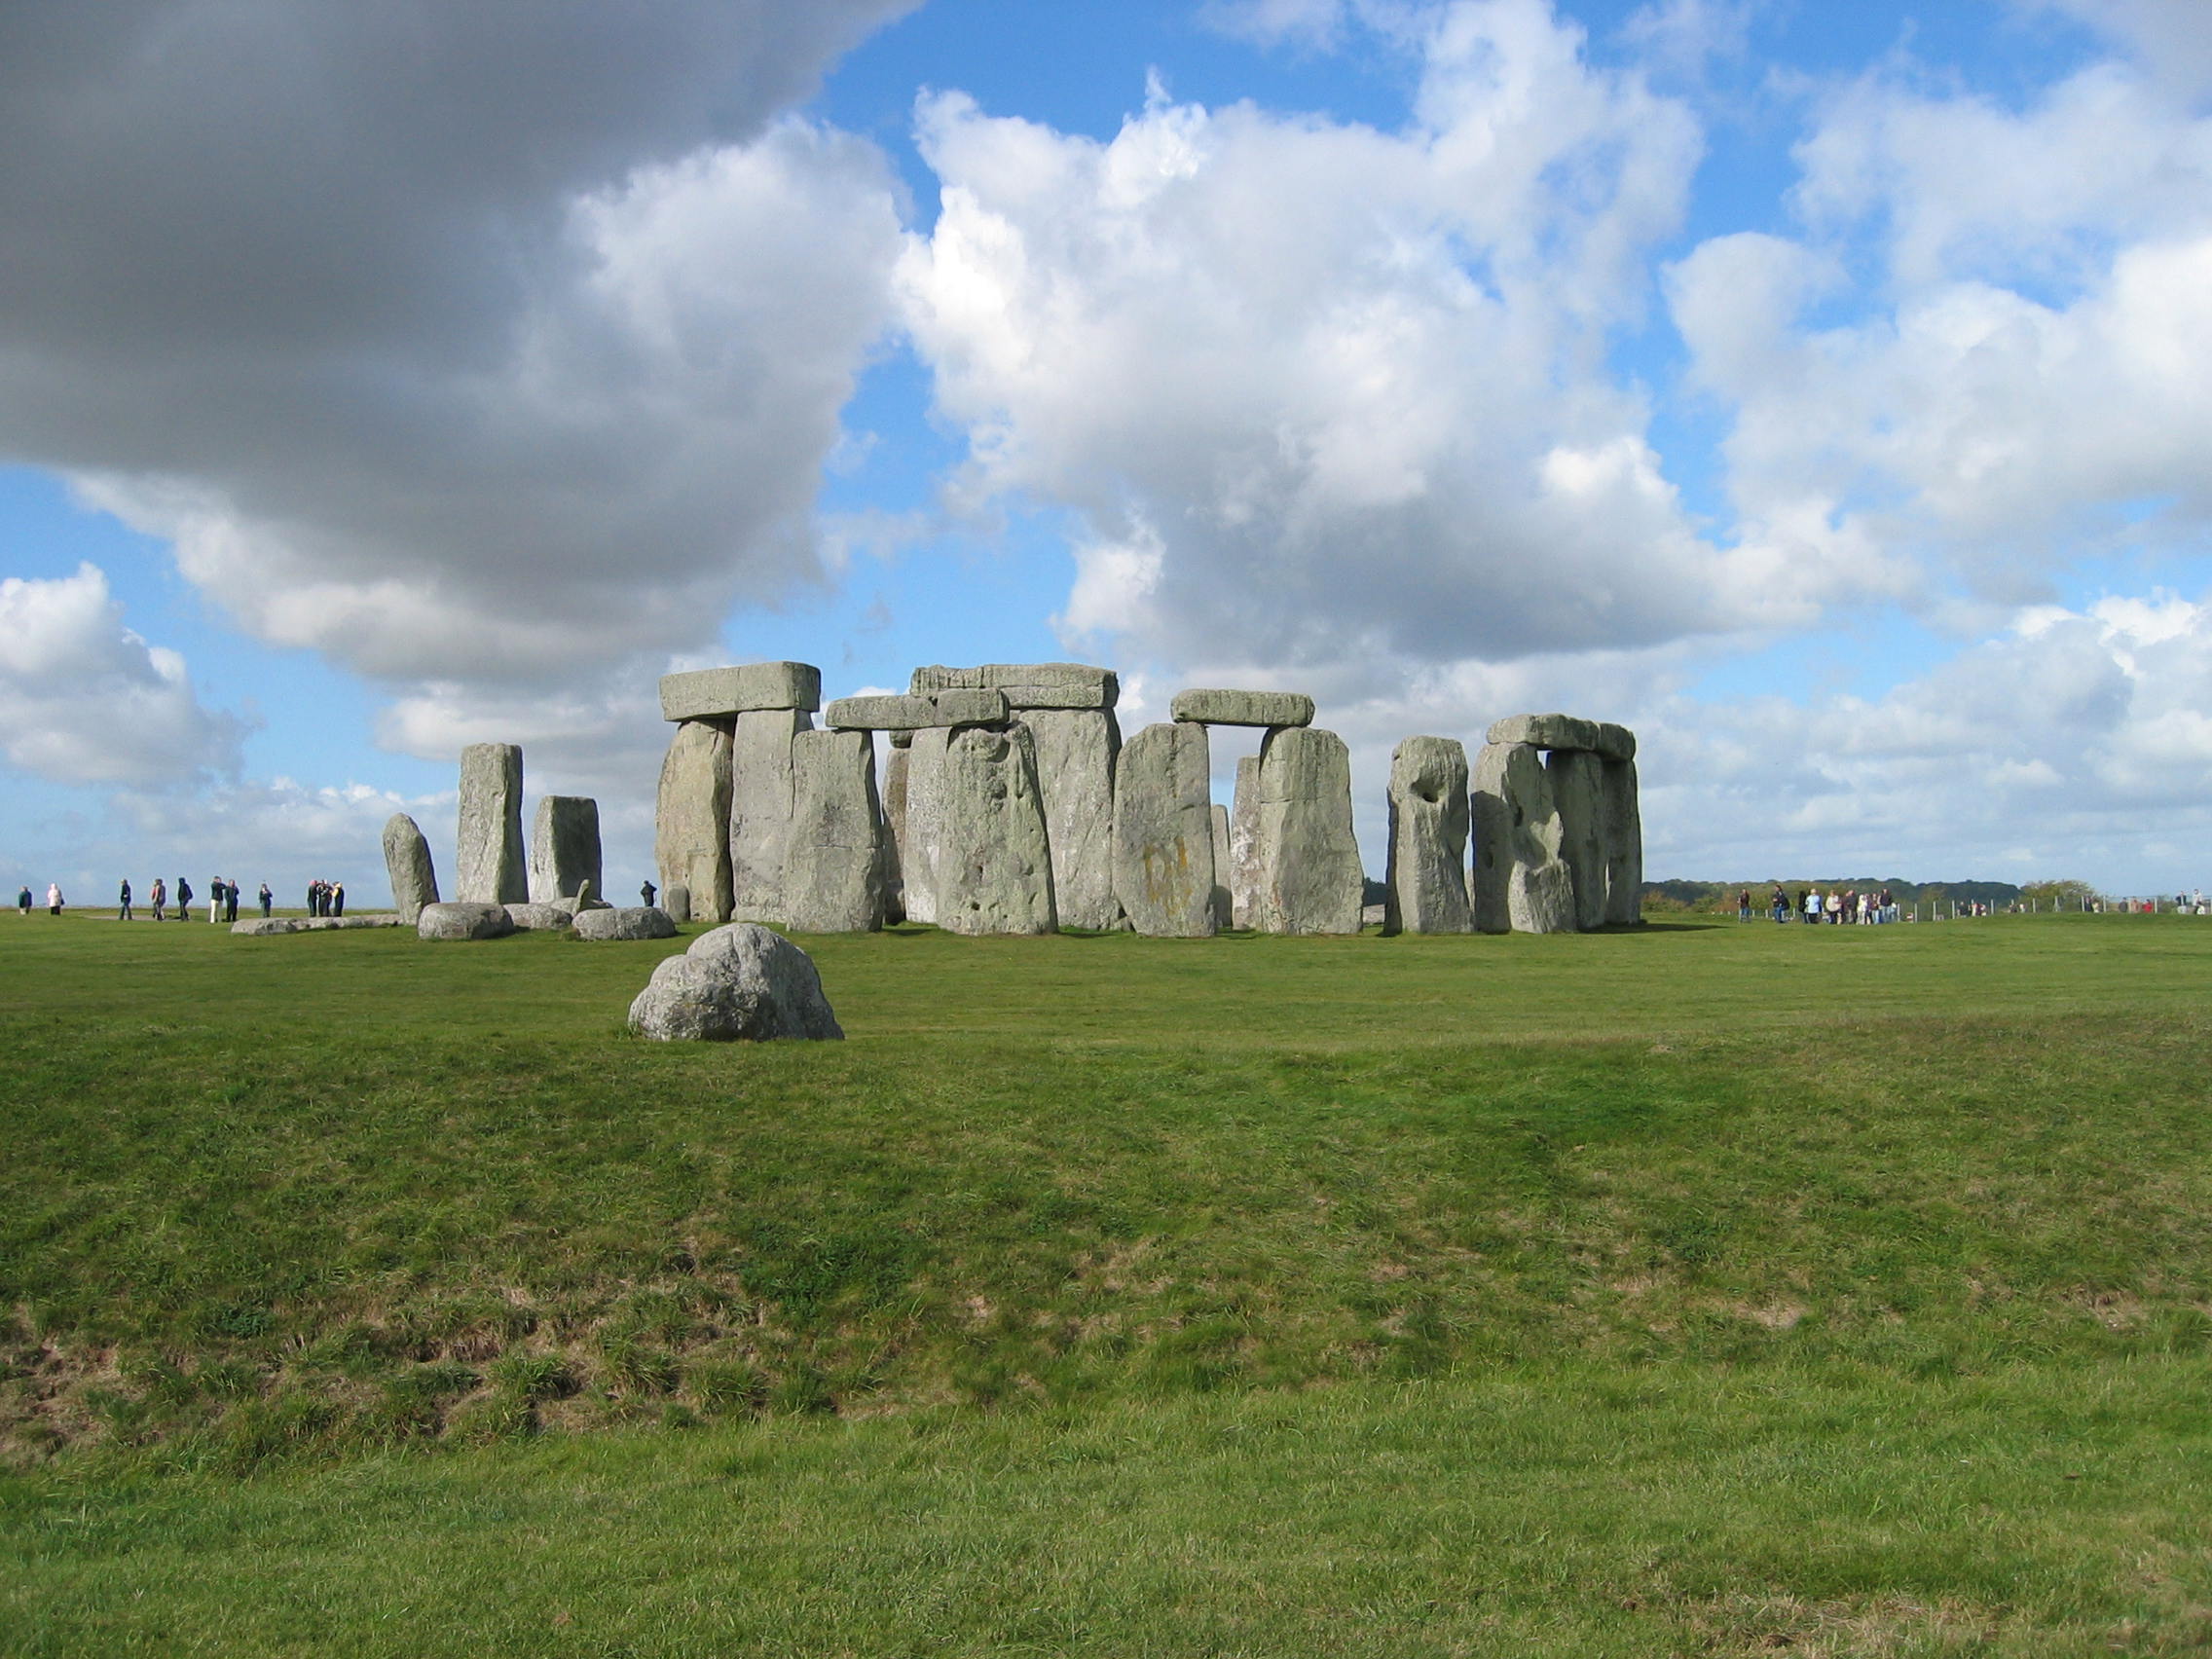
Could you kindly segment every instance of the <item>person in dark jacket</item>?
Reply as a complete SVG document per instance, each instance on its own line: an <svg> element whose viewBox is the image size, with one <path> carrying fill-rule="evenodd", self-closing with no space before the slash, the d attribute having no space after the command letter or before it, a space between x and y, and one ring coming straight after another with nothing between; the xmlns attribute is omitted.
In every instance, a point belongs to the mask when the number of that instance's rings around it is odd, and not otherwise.
<svg viewBox="0 0 2212 1659"><path fill-rule="evenodd" d="M267 882L263 881L259 886L258 897L262 917L267 918L271 916L274 894Z"/></svg>
<svg viewBox="0 0 2212 1659"><path fill-rule="evenodd" d="M132 919L132 895L130 885L127 877L120 884L118 921L128 921Z"/></svg>
<svg viewBox="0 0 2212 1659"><path fill-rule="evenodd" d="M187 878L180 876L175 885L174 894L180 919L188 921L191 919L191 906L193 896L193 890Z"/></svg>

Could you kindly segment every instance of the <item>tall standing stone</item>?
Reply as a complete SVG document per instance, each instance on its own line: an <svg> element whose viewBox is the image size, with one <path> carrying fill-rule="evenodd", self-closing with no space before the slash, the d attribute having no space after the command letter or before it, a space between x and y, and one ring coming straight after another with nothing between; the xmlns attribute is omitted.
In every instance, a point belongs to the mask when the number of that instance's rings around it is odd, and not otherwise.
<svg viewBox="0 0 2212 1659"><path fill-rule="evenodd" d="M1473 924L1466 875L1469 818L1468 767L1463 745L1453 739L1418 735L1402 741L1393 753L1388 791L1389 836L1384 933L1448 934L1472 932Z"/></svg>
<svg viewBox="0 0 2212 1659"><path fill-rule="evenodd" d="M907 809L911 748L893 744L884 757L880 792L885 829L883 840L883 874L887 922L906 919L904 897L905 847L908 835Z"/></svg>
<svg viewBox="0 0 2212 1659"><path fill-rule="evenodd" d="M680 721L667 751L660 775L655 821L655 856L665 906L678 921L702 920L719 926L727 920L731 900L729 846L733 719ZM686 914L676 915L675 897L680 888L687 896Z"/></svg>
<svg viewBox="0 0 2212 1659"><path fill-rule="evenodd" d="M1115 798L1113 869L1116 893L1135 932L1152 937L1211 937L1217 930L1208 741L1202 724L1160 723L1147 726L1127 741L1120 756Z"/></svg>
<svg viewBox="0 0 2212 1659"><path fill-rule="evenodd" d="M866 731L807 731L794 734L790 748L793 804L783 877L785 924L801 933L850 933L878 931L884 919L882 827L871 739Z"/></svg>
<svg viewBox="0 0 2212 1659"><path fill-rule="evenodd" d="M1255 900L1254 926L1263 932L1296 935L1357 935L1362 925L1364 875L1353 831L1348 751L1338 734L1310 726L1271 729L1263 742L1258 766L1260 874Z"/></svg>
<svg viewBox="0 0 2212 1659"><path fill-rule="evenodd" d="M1113 881L1113 820L1116 768L1122 745L1118 721L1112 709L1023 709L1018 718L1031 733L1048 828L1059 925L1101 932L1118 926L1122 913Z"/></svg>
<svg viewBox="0 0 2212 1659"><path fill-rule="evenodd" d="M1574 927L1585 932L1604 925L1606 907L1606 861L1604 840L1604 761L1590 750L1553 750L1547 762L1561 829L1560 856L1571 874L1574 891Z"/></svg>
<svg viewBox="0 0 2212 1659"><path fill-rule="evenodd" d="M1229 808L1214 802L1210 807L1214 867L1213 906L1217 931L1233 927L1234 902L1228 883L1231 865L1230 852Z"/></svg>
<svg viewBox="0 0 2212 1659"><path fill-rule="evenodd" d="M460 902L498 904L528 902L528 880L522 824L523 755L519 745L485 743L466 746L461 754L457 849L457 898Z"/></svg>
<svg viewBox="0 0 2212 1659"><path fill-rule="evenodd" d="M423 907L440 901L428 844L417 822L405 813L391 815L383 829L382 842L395 909L404 925L415 925Z"/></svg>
<svg viewBox="0 0 2212 1659"><path fill-rule="evenodd" d="M1479 931L1545 933L1574 930L1573 879L1560 856L1562 832L1549 776L1538 751L1528 743L1488 743L1476 759L1472 789L1472 819L1474 841L1473 918Z"/></svg>
<svg viewBox="0 0 2212 1659"><path fill-rule="evenodd" d="M905 833L900 847L904 912L909 921L934 924L939 920L938 870L942 830L944 770L949 733L944 727L914 732L907 754Z"/></svg>
<svg viewBox="0 0 2212 1659"><path fill-rule="evenodd" d="M943 929L966 935L1035 935L1055 932L1057 924L1051 851L1031 735L1024 723L954 728L946 736L940 791L940 830L936 862L936 921Z"/></svg>
<svg viewBox="0 0 2212 1659"><path fill-rule="evenodd" d="M786 920L785 868L793 817L793 744L798 734L812 730L811 713L794 708L746 710L735 717L731 756L731 800L728 829L732 919L741 921L781 922Z"/></svg>
<svg viewBox="0 0 2212 1659"><path fill-rule="evenodd" d="M536 903L587 894L597 895L603 890L601 838L596 799L550 794L539 799L533 825L529 877L530 900Z"/></svg>
<svg viewBox="0 0 2212 1659"><path fill-rule="evenodd" d="M1605 920L1608 924L1633 926L1641 922L1642 853L1637 767L1633 758L1606 758L1604 763L1604 812L1607 882Z"/></svg>
<svg viewBox="0 0 2212 1659"><path fill-rule="evenodd" d="M1241 931L1253 928L1254 907L1260 874L1259 842L1260 812L1257 754L1238 758L1229 835L1228 883L1231 895L1232 926Z"/></svg>

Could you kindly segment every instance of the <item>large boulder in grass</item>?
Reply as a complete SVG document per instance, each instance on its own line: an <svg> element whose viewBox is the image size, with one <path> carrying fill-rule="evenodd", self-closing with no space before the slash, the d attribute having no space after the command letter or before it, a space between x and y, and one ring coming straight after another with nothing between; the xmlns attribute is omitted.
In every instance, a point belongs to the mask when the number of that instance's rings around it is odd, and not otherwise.
<svg viewBox="0 0 2212 1659"><path fill-rule="evenodd" d="M417 919L419 937L426 940L475 940L504 937L516 930L503 904L472 902L448 902L424 905Z"/></svg>
<svg viewBox="0 0 2212 1659"><path fill-rule="evenodd" d="M679 931L673 919L657 906L629 906L588 909L577 912L571 921L577 938L590 940L645 940L676 937Z"/></svg>
<svg viewBox="0 0 2212 1659"><path fill-rule="evenodd" d="M575 911L553 903L509 903L504 907L516 931L563 931L571 926Z"/></svg>
<svg viewBox="0 0 2212 1659"><path fill-rule="evenodd" d="M631 1007L628 1025L640 1035L658 1040L721 1041L790 1039L839 1040L844 1036L827 1000L811 957L789 940L759 924L734 923L699 936L683 954L663 960Z"/></svg>

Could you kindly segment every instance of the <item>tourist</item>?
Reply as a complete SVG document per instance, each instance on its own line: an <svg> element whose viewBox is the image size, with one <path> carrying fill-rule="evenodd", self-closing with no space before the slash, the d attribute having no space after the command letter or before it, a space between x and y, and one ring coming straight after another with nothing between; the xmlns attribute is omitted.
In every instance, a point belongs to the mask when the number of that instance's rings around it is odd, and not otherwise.
<svg viewBox="0 0 2212 1659"><path fill-rule="evenodd" d="M33 898L30 887L26 884L19 889L18 900L18 908L20 915L26 918L32 909Z"/></svg>
<svg viewBox="0 0 2212 1659"><path fill-rule="evenodd" d="M259 886L258 894L261 915L265 918L271 917L274 893L265 879Z"/></svg>
<svg viewBox="0 0 2212 1659"><path fill-rule="evenodd" d="M657 895L657 891L653 883L648 878L641 885L641 895L643 903L645 907L649 908L654 906Z"/></svg>
<svg viewBox="0 0 2212 1659"><path fill-rule="evenodd" d="M179 919L187 921L191 920L191 904L194 894L188 879L180 875L174 889L175 902Z"/></svg>
<svg viewBox="0 0 2212 1659"><path fill-rule="evenodd" d="M227 879L225 898L225 922L236 923L240 891L236 881Z"/></svg>
<svg viewBox="0 0 2212 1659"><path fill-rule="evenodd" d="M1738 913L1740 922L1748 922L1751 916L1751 901L1748 889L1740 890L1737 902Z"/></svg>
<svg viewBox="0 0 2212 1659"><path fill-rule="evenodd" d="M56 883L50 883L48 894L48 905L51 915L57 916L62 914L64 903L63 897Z"/></svg>
<svg viewBox="0 0 2212 1659"><path fill-rule="evenodd" d="M1826 919L1829 926L1841 925L1844 897L1841 891L1831 889L1826 901Z"/></svg>
<svg viewBox="0 0 2212 1659"><path fill-rule="evenodd" d="M207 919L210 926L220 921L221 905L226 885L225 879L219 875L212 880L208 900L208 912Z"/></svg>
<svg viewBox="0 0 2212 1659"><path fill-rule="evenodd" d="M344 913L345 898L345 891L342 881L331 883L327 890L327 913L334 917L342 917Z"/></svg>
<svg viewBox="0 0 2212 1659"><path fill-rule="evenodd" d="M132 919L132 895L130 885L127 877L120 884L118 921L128 921Z"/></svg>
<svg viewBox="0 0 2212 1659"><path fill-rule="evenodd" d="M150 896L153 917L158 923L166 919L164 913L168 895L165 880L157 876L151 889Z"/></svg>

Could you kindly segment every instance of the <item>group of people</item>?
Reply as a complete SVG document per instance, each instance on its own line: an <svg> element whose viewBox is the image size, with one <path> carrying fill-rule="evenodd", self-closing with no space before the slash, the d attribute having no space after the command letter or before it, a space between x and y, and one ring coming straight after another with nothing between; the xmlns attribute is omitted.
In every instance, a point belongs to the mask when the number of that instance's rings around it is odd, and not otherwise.
<svg viewBox="0 0 2212 1659"><path fill-rule="evenodd" d="M343 883L314 878L307 888L307 905L310 916L318 917L343 917L345 906L345 889Z"/></svg>
<svg viewBox="0 0 2212 1659"><path fill-rule="evenodd" d="M193 907L195 892L188 878L179 876L172 891L163 878L155 878L147 898L153 921L165 921L173 903L175 920L186 921L194 919ZM210 881L206 903L208 923L236 922L242 892L235 881L219 875ZM128 877L120 882L117 920L128 921L135 919L133 890ZM261 883L257 895L263 917L270 915L274 895L266 882ZM55 915L61 912L58 888L50 888L50 908Z"/></svg>
<svg viewBox="0 0 2212 1659"><path fill-rule="evenodd" d="M1899 921L1900 908L1891 889L1863 892L1854 889L1833 889L1825 894L1811 888L1798 890L1794 899L1779 884L1774 887L1766 908L1770 918L1777 923L1799 921L1805 924L1874 925ZM1743 889L1738 896L1739 920L1749 922L1753 914L1753 901L1749 889Z"/></svg>
<svg viewBox="0 0 2212 1659"><path fill-rule="evenodd" d="M50 883L47 896L47 903L51 914L57 916L62 913L65 902L57 884ZM20 887L18 895L18 910L26 918L33 907L33 896L31 888L26 884Z"/></svg>

